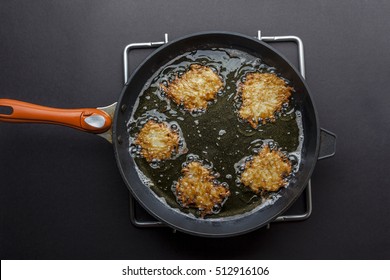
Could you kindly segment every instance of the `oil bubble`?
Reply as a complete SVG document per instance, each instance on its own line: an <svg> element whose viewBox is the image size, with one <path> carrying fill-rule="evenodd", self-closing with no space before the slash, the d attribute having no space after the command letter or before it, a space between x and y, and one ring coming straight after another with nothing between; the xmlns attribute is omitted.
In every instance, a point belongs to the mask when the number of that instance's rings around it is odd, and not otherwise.
<svg viewBox="0 0 390 280"><path fill-rule="evenodd" d="M222 207L220 206L222 205L217 204L213 206L212 211L215 215L216 214L219 213Z"/></svg>
<svg viewBox="0 0 390 280"><path fill-rule="evenodd" d="M288 158L292 165L295 166L298 164L298 158L294 155L289 155Z"/></svg>
<svg viewBox="0 0 390 280"><path fill-rule="evenodd" d="M268 142L268 147L272 150L276 148L276 146L275 142L271 140L271 141Z"/></svg>
<svg viewBox="0 0 390 280"><path fill-rule="evenodd" d="M189 155L188 155L186 159L188 159L186 160L190 162L196 160L197 158L195 155L191 154Z"/></svg>
<svg viewBox="0 0 390 280"><path fill-rule="evenodd" d="M160 167L160 163L161 161L157 159L152 159L152 161L150 163L151 168L156 169Z"/></svg>
<svg viewBox="0 0 390 280"><path fill-rule="evenodd" d="M239 133L243 135L244 136L245 136L249 137L254 135L258 132L254 129L250 128L246 127L247 128L239 127L238 128Z"/></svg>

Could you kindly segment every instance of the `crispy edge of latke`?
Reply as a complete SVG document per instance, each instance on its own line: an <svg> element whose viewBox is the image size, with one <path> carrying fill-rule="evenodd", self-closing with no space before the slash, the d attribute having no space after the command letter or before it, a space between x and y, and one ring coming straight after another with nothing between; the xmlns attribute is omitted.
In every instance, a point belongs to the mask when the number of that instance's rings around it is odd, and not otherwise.
<svg viewBox="0 0 390 280"><path fill-rule="evenodd" d="M201 217L204 218L206 215L213 214L213 207L220 204L221 208L223 204L230 195L230 190L222 184L217 184L213 181L216 177L211 174L211 170L207 168L199 161L193 161L181 169L182 174L175 186L175 195L180 206L184 208L190 208L190 207L198 209ZM202 198L209 194L208 202L202 204L206 199L201 199L201 203L197 202L199 198L199 191L201 188L207 186L206 192L201 194ZM186 195L185 191L189 189L193 190L196 193L192 195ZM212 194L209 192L214 189L217 193L210 197ZM195 177L194 174L200 175Z"/></svg>
<svg viewBox="0 0 390 280"><path fill-rule="evenodd" d="M221 79L210 67L198 64L192 64L189 69L180 77L176 75L173 81L169 82L167 86L161 83L160 87L168 97L174 101L178 105L182 104L184 108L190 111L207 109L207 102L215 99L218 92L223 87L223 83ZM205 93L204 96L194 95L188 96L180 92L181 85L185 84L190 85L191 83L191 77L195 76L199 72L207 73L211 73L214 81L211 82L216 85L214 90ZM196 103L195 100L199 100ZM206 77L211 75L207 75Z"/></svg>
<svg viewBox="0 0 390 280"><path fill-rule="evenodd" d="M261 118L263 125L267 123L267 118L270 123L276 121L275 114L281 110L283 104L289 102L289 99L292 94L293 87L288 86L284 80L276 75L277 74L269 73L252 72L245 75L245 81L240 83L238 87L238 94L242 100L242 103L238 112L240 117L245 120L255 129L259 126L259 118ZM243 107L251 106L253 104L253 100L249 100L243 96L247 83L256 82L256 76L268 77L272 79L275 83L273 84L280 84L278 85L283 90L280 95L278 90L277 98L278 103L276 107L268 110L265 113L266 115L262 117L261 116L257 117L252 115L244 116L242 115ZM271 111L271 114L267 114L267 113Z"/></svg>
<svg viewBox="0 0 390 280"><path fill-rule="evenodd" d="M245 164L245 168L240 177L240 180L243 185L258 194L263 191L274 192L278 191L280 188L284 187L289 183L284 179L291 174L292 170L292 166L290 161L287 156L282 153L280 149L270 149L267 145L256 155L254 155L252 159ZM249 182L244 182L246 181L244 173L250 173L249 179L248 177ZM270 172L276 172L277 181L273 178L275 174ZM257 160L263 160L257 164L261 166L254 166L257 162ZM269 184L269 180L265 180L271 177L271 184ZM277 170L273 170L276 164L277 164ZM268 157L265 163L264 161L264 157ZM270 160L269 156L274 157ZM255 183L253 179L257 179Z"/></svg>
<svg viewBox="0 0 390 280"><path fill-rule="evenodd" d="M179 144L179 134L171 129L165 122L157 122L153 120L149 120L141 129L138 134L134 143L141 146L141 154L148 162L152 162L154 158L155 159L160 160L165 160L170 158L173 151L178 150ZM160 151L154 147L152 141L147 140L149 133L154 129L161 129L165 130L167 139L165 147L171 147L165 151Z"/></svg>

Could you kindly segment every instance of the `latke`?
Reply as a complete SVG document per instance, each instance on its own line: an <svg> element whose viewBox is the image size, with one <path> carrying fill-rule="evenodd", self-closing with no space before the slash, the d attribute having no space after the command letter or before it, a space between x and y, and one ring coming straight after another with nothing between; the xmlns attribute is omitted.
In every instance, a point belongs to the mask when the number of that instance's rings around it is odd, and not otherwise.
<svg viewBox="0 0 390 280"><path fill-rule="evenodd" d="M174 151L177 152L179 145L179 134L175 131L170 128L165 122L157 122L153 120L149 120L141 129L136 138L134 144L141 146L141 154L148 162L152 162L154 160L162 160L169 159Z"/></svg>
<svg viewBox="0 0 390 280"><path fill-rule="evenodd" d="M291 173L292 167L290 161L280 150L272 150L266 145L257 155L254 155L252 159L245 164L245 168L240 177L241 183L256 193L261 193L262 190L272 192L278 191L283 186L287 185L287 181L284 179Z"/></svg>
<svg viewBox="0 0 390 280"><path fill-rule="evenodd" d="M281 110L283 104L288 102L290 96L293 89L292 87L286 85L285 81L274 74L266 73L256 73L248 73L244 82L239 85L239 93L242 100L242 104L239 110L239 116L243 119L247 120L253 128L257 128L259 123L266 124L268 119L270 122L275 121L275 113Z"/></svg>
<svg viewBox="0 0 390 280"><path fill-rule="evenodd" d="M183 105L185 109L190 111L199 110L204 110L207 108L208 102L215 99L218 91L223 87L223 84L220 77L209 67L196 64L193 64L188 71L184 73L181 77L177 77L167 85L161 84L161 88L166 94L170 98L178 105Z"/></svg>
<svg viewBox="0 0 390 280"><path fill-rule="evenodd" d="M181 170L183 176L178 181L174 187L177 199L180 205L185 208L192 207L199 209L201 217L203 217L208 214L212 214L219 210L224 202L230 194L228 188L218 182L215 181L215 178L209 169L204 166L198 161L191 162Z"/></svg>

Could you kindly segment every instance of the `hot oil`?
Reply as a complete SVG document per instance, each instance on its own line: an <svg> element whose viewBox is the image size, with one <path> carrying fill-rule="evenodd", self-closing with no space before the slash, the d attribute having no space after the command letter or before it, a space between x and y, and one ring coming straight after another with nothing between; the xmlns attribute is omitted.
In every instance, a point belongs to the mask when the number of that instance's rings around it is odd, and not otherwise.
<svg viewBox="0 0 390 280"><path fill-rule="evenodd" d="M218 175L218 181L228 183L231 194L218 214L207 216L209 218L230 216L245 213L257 207L268 205L278 198L278 193L262 196L256 195L237 182L239 174L235 167L241 161L247 157L256 154L262 146L272 141L283 151L287 153L296 164L294 168L299 169L301 151L303 140L303 133L301 115L294 105L294 95L300 93L294 93L289 103L278 116L275 122L262 125L255 130L246 122L238 118L237 110L240 105L237 90L239 84L249 72L262 72L278 74L276 69L263 63L260 59L238 50L230 49L213 49L209 50L199 50L181 55L164 66L148 81L139 97L131 118L128 123L131 144L145 121L152 118L177 124L184 139L187 154L179 154L173 159L160 162L158 168L152 165L142 158L134 157L142 177L148 178L148 184L159 197L163 197L170 206L180 209L186 213L190 212L196 215L196 211L189 209L181 209L172 190L172 185L181 175L182 166L186 162L188 154L197 155L200 159L209 164ZM200 112L190 113L168 99L160 88L160 84L166 84L187 71L191 64L199 64L211 67L221 78L224 84L223 88L215 100L208 105L206 112Z"/></svg>

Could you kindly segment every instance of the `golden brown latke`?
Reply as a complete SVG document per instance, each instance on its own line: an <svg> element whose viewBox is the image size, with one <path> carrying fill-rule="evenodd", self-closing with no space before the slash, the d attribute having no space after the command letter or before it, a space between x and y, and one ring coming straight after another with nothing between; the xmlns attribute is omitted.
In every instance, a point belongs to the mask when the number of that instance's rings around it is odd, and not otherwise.
<svg viewBox="0 0 390 280"><path fill-rule="evenodd" d="M203 166L200 162L195 161L190 163L182 169L183 176L180 178L175 187L176 196L178 201L182 207L194 207L199 209L202 217L208 214L213 214L213 208L216 204L219 208L226 198L230 195L230 191L223 185L212 181L216 178L211 174L210 170Z"/></svg>
<svg viewBox="0 0 390 280"><path fill-rule="evenodd" d="M256 193L260 193L262 190L275 192L288 183L283 179L290 174L292 169L291 164L287 157L278 150L272 150L266 145L261 151L245 164L245 168L241 176L241 183Z"/></svg>
<svg viewBox="0 0 390 280"><path fill-rule="evenodd" d="M262 124L265 124L267 119L274 122L275 118L274 113L281 110L283 103L288 102L288 99L291 95L293 88L286 85L285 81L274 74L266 73L247 73L245 82L241 83L239 89L242 100L242 104L239 110L239 116L242 118L247 120L254 129L259 125L259 119L261 119Z"/></svg>
<svg viewBox="0 0 390 280"><path fill-rule="evenodd" d="M174 131L164 122L160 123L153 120L149 120L142 128L136 138L135 144L141 146L141 155L150 163L153 159L162 160L169 159L171 156L173 151L177 151L179 146L179 137L178 133Z"/></svg>
<svg viewBox="0 0 390 280"><path fill-rule="evenodd" d="M207 108L207 102L215 99L218 91L222 88L223 84L219 76L209 67L196 64L193 64L188 71L184 73L181 77L177 77L166 86L161 83L161 87L168 97L172 99L177 104L183 104L185 108L191 111Z"/></svg>

